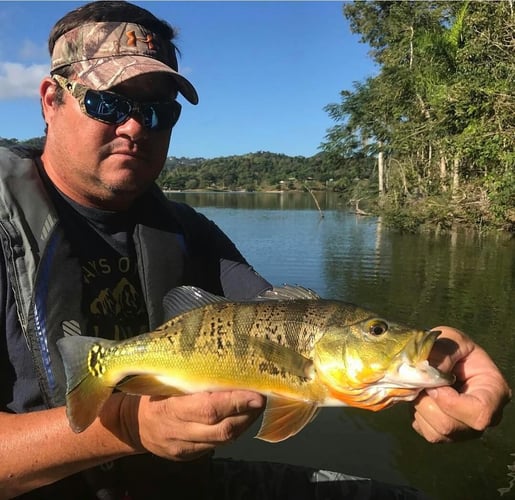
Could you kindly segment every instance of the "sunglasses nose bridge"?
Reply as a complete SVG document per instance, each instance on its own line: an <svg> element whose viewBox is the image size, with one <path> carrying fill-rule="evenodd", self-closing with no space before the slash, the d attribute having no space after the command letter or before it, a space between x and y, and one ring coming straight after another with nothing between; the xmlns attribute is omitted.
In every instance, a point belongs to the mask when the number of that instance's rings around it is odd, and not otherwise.
<svg viewBox="0 0 515 500"><path fill-rule="evenodd" d="M120 134L124 134L128 136L133 140L135 140L146 135L149 129L145 126L144 119L138 109L132 109L130 113L129 112L127 116L122 122L117 124L116 127Z"/></svg>
<svg viewBox="0 0 515 500"><path fill-rule="evenodd" d="M152 108L146 107L146 106L136 102L132 102L130 111L126 120L133 119L138 122L141 127L145 129L152 129L156 127L157 123L157 117L155 117L155 113Z"/></svg>
<svg viewBox="0 0 515 500"><path fill-rule="evenodd" d="M143 106L138 102L128 98L124 97L123 100L123 104L126 109L124 110L125 118L117 124L118 126L123 125L130 121L134 121L143 129L149 129L145 122L145 118Z"/></svg>

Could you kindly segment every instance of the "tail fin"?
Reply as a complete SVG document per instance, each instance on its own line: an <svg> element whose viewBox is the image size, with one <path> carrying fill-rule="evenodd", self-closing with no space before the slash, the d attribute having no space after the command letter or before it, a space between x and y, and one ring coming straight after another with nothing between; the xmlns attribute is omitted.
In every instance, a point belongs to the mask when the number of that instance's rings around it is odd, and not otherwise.
<svg viewBox="0 0 515 500"><path fill-rule="evenodd" d="M103 348L107 347L112 341L91 337L70 336L59 339L57 343L64 365L67 382L66 404L69 423L74 432L79 433L86 429L97 417L102 407L113 391L113 387L105 385L103 378L100 373L96 374L89 366L90 352L96 346Z"/></svg>

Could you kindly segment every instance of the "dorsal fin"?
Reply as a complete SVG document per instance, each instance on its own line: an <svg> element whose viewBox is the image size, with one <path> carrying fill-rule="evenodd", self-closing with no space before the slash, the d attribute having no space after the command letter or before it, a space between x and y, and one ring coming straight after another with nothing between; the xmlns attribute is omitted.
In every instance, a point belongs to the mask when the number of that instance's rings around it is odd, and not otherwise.
<svg viewBox="0 0 515 500"><path fill-rule="evenodd" d="M230 302L227 298L213 294L197 287L185 285L171 289L163 299L163 307L166 320L191 310L215 303ZM315 292L305 287L285 284L285 285L268 290L253 300L259 301L264 300L319 300L320 296Z"/></svg>
<svg viewBox="0 0 515 500"><path fill-rule="evenodd" d="M262 293L259 297L261 299L284 300L320 300L320 296L312 290L301 286L285 284L283 286L275 287L271 290L268 290Z"/></svg>
<svg viewBox="0 0 515 500"><path fill-rule="evenodd" d="M229 302L227 298L215 295L197 287L191 286L182 286L171 289L163 299L163 307L165 316L165 320L167 320L178 315L197 308L216 303L225 302Z"/></svg>

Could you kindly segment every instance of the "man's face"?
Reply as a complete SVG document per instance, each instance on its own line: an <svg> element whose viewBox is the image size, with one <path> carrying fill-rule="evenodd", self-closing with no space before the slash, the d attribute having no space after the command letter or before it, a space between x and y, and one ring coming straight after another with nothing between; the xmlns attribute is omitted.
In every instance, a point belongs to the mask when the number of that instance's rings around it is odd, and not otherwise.
<svg viewBox="0 0 515 500"><path fill-rule="evenodd" d="M149 130L142 125L140 117L136 114L121 124L107 124L92 118L81 110L78 100L66 90L63 96L64 103L60 105L46 95L53 94L49 84L42 83L41 89L45 119L48 125L47 140L42 159L49 176L56 186L68 196L81 204L112 210L125 209L152 184L162 170L167 154L171 134L171 130ZM109 90L139 102L165 101L175 97L176 93L171 93L168 76L155 74L138 76Z"/></svg>

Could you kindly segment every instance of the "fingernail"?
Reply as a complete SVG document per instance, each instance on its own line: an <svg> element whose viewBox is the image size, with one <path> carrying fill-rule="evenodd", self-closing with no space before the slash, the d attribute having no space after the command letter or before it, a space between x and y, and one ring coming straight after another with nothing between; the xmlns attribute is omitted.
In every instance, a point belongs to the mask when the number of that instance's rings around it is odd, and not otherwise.
<svg viewBox="0 0 515 500"><path fill-rule="evenodd" d="M260 400L249 400L248 403L248 407L257 409L258 408L262 408L263 406L263 402Z"/></svg>
<svg viewBox="0 0 515 500"><path fill-rule="evenodd" d="M430 388L426 389L426 392L431 398L436 399L438 395L438 390L435 388Z"/></svg>

